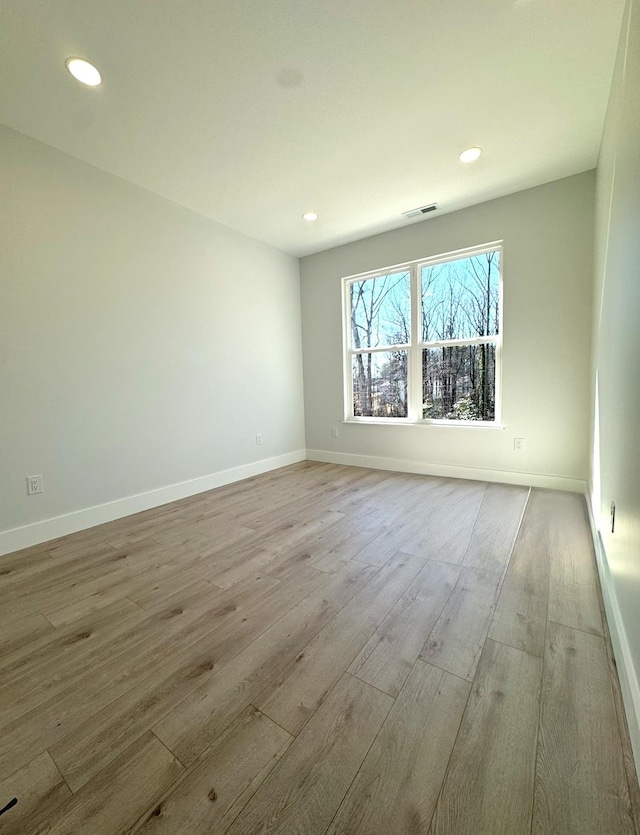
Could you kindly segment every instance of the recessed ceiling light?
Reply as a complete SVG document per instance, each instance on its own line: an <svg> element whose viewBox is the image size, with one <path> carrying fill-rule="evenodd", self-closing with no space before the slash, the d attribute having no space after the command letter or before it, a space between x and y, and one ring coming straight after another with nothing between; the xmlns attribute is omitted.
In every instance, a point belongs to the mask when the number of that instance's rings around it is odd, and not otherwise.
<svg viewBox="0 0 640 835"><path fill-rule="evenodd" d="M65 63L68 70L72 76L82 83L88 86L95 87L100 85L102 80L101 75L97 68L86 60L78 58L68 58Z"/></svg>
<svg viewBox="0 0 640 835"><path fill-rule="evenodd" d="M459 160L463 163L470 163L475 161L479 158L482 153L481 148L477 147L472 147L463 151L459 156Z"/></svg>
<svg viewBox="0 0 640 835"><path fill-rule="evenodd" d="M318 220L319 216L318 212L312 211L307 211L302 214L302 219L308 222L313 222Z"/></svg>

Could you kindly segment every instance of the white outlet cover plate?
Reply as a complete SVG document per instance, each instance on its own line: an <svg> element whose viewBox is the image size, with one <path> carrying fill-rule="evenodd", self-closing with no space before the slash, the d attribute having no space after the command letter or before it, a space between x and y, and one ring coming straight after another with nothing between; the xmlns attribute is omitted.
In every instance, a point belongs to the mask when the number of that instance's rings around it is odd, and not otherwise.
<svg viewBox="0 0 640 835"><path fill-rule="evenodd" d="M38 494L43 492L43 480L41 475L36 475L27 477L27 489L28 495Z"/></svg>

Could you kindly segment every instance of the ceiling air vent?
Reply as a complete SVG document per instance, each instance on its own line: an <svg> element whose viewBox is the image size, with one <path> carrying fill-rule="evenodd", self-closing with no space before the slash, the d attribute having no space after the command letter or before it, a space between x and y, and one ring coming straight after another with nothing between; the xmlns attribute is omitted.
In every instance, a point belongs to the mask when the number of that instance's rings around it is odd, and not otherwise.
<svg viewBox="0 0 640 835"><path fill-rule="evenodd" d="M406 219L413 219L427 214L437 210L438 208L437 203L433 203L428 205L405 212L402 213Z"/></svg>

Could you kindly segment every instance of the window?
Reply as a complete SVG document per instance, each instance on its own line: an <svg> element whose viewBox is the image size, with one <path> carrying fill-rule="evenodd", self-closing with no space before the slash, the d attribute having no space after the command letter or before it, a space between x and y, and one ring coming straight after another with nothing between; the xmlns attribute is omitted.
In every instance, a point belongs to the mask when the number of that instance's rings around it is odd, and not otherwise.
<svg viewBox="0 0 640 835"><path fill-rule="evenodd" d="M345 419L360 421L385 420L392 422L471 422L482 425L495 424L499 418L499 396L501 329L501 248L497 243L487 246L413 262L398 267L345 279Z"/></svg>

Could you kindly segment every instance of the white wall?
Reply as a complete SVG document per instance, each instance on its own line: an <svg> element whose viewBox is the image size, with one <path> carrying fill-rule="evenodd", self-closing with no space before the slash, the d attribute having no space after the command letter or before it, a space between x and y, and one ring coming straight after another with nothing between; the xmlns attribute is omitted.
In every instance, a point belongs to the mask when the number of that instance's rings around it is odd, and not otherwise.
<svg viewBox="0 0 640 835"><path fill-rule="evenodd" d="M589 379L594 173L589 172L545 185L304 258L301 264L306 428L308 455L322 459L358 463L576 489L584 489L587 475L589 411ZM341 277L500 239L504 240L503 274L504 278L503 430L466 427L362 425L343 423L341 307ZM525 452L514 452L513 437L525 438ZM339 426L339 439L330 438L330 426Z"/></svg>
<svg viewBox="0 0 640 835"><path fill-rule="evenodd" d="M630 0L627 4L598 167L596 195L596 214L594 342L593 380L597 382L591 479L593 514L600 536L601 577L636 760L640 766L640 541L640 115L640 1ZM611 533L609 517L611 500L616 504L615 532Z"/></svg>
<svg viewBox="0 0 640 835"><path fill-rule="evenodd" d="M0 532L243 465L238 476L280 463L304 449L299 277L297 260L3 127L0 137ZM4 537L5 550L66 530L60 525L31 529L31 535ZM46 492L27 498L25 476L42 473ZM73 528L96 522L95 515L67 523ZM176 493L154 496L148 504L175 497ZM112 516L136 507L127 505L113 509ZM255 433L262 432L264 444L256 447Z"/></svg>

